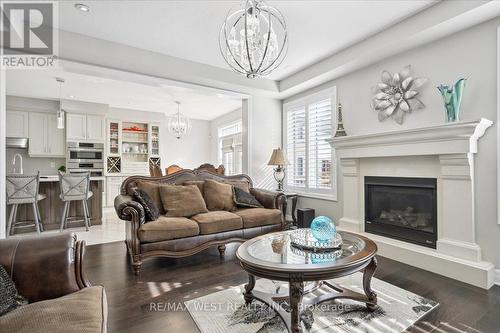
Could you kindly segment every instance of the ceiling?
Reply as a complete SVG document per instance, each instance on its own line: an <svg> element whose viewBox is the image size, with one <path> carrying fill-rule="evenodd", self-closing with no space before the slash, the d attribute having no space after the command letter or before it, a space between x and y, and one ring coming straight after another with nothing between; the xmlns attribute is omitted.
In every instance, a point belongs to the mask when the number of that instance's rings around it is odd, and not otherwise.
<svg viewBox="0 0 500 333"><path fill-rule="evenodd" d="M200 88L196 89L188 87L175 86L164 82L151 82L151 84L144 84L123 80L118 80L87 75L79 74L67 71L62 68L58 70L7 70L6 81L6 89L7 95L47 99L60 99L59 90L60 86L54 78L61 77L65 79L61 92L62 99L108 104L112 107L165 113L172 114L176 112L177 108L175 101L181 101L181 112L193 119L211 120L241 107L241 97Z"/></svg>
<svg viewBox="0 0 500 333"><path fill-rule="evenodd" d="M90 1L81 0L59 2L59 25L61 29L185 59L226 69L228 68L221 56L218 45L218 33L229 9L241 5L242 1L224 0L138 1ZM430 6L438 0L385 1L373 0L344 1L340 0L312 0L298 1L270 0L270 4L278 8L283 14L287 24L290 43L287 57L280 67L267 78L280 80L384 29ZM76 10L73 5L77 2L82 2L90 7L90 12L86 13Z"/></svg>

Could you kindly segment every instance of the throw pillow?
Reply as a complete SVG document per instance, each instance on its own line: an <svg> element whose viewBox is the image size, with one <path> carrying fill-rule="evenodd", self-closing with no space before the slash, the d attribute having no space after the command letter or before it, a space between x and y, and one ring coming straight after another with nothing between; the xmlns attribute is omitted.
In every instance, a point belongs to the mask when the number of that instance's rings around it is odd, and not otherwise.
<svg viewBox="0 0 500 333"><path fill-rule="evenodd" d="M157 220L160 214L159 209L156 205L152 198L149 196L147 192L138 188L135 188L133 192L133 196L136 201L140 203L143 207L145 212L145 218L146 222L153 221Z"/></svg>
<svg viewBox="0 0 500 333"><path fill-rule="evenodd" d="M23 297L19 295L14 283L5 269L1 264L0 266L0 316L1 316L27 303L27 302Z"/></svg>
<svg viewBox="0 0 500 333"><path fill-rule="evenodd" d="M235 186L233 188L234 199L234 203L239 207L264 208L263 207L263 205L251 194Z"/></svg>
<svg viewBox="0 0 500 333"><path fill-rule="evenodd" d="M157 207L158 207L160 214L164 214L165 212L162 205L162 202L159 190L160 184L152 182L144 181L138 181L137 183L137 187L147 193L154 202Z"/></svg>
<svg viewBox="0 0 500 333"><path fill-rule="evenodd" d="M233 194L233 186L228 184L222 183L212 180L206 180L204 188L204 196L205 200L208 210L213 211L219 211L223 210L228 211L235 211L237 207L234 203Z"/></svg>
<svg viewBox="0 0 500 333"><path fill-rule="evenodd" d="M179 185L161 185L160 190L161 198L167 217L190 217L197 214L208 212L206 205L198 186L194 185L189 185L185 186Z"/></svg>
<svg viewBox="0 0 500 333"><path fill-rule="evenodd" d="M240 180L226 180L223 182L235 186L233 187L237 187L248 193L250 193L250 185L248 181Z"/></svg>
<svg viewBox="0 0 500 333"><path fill-rule="evenodd" d="M182 184L185 185L196 185L199 189L201 194L203 195L204 191L204 185L205 181L203 180L189 180L191 181L186 181Z"/></svg>

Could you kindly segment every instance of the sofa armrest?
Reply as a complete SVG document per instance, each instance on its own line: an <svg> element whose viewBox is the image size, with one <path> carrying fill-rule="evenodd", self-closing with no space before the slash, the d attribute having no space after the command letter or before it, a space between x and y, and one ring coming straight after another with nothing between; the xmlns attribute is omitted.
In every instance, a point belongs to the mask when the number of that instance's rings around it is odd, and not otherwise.
<svg viewBox="0 0 500 333"><path fill-rule="evenodd" d="M124 195L118 195L115 199L114 203L115 211L120 219L127 221L126 232L126 242L129 253L136 262L137 255L138 257L141 252L140 240L138 236L138 232L140 228L145 221L145 214L143 206L138 202L133 200L132 196Z"/></svg>
<svg viewBox="0 0 500 333"><path fill-rule="evenodd" d="M124 195L119 195L115 197L114 203L115 211L120 219L128 221L132 221L135 217L142 225L145 220L145 214L143 206L138 202L133 200L132 196Z"/></svg>
<svg viewBox="0 0 500 333"><path fill-rule="evenodd" d="M282 210L284 202L286 201L285 194L274 191L265 190L263 189L251 188L250 190L251 194L255 196L255 197L265 208L274 209L278 209Z"/></svg>
<svg viewBox="0 0 500 333"><path fill-rule="evenodd" d="M41 237L31 237L0 240L0 265L4 266L13 280L20 295L24 296L30 303L60 297L72 293L91 285L85 278L83 272L83 259L85 251L85 241L77 241L75 234L64 233L53 235L45 235Z"/></svg>

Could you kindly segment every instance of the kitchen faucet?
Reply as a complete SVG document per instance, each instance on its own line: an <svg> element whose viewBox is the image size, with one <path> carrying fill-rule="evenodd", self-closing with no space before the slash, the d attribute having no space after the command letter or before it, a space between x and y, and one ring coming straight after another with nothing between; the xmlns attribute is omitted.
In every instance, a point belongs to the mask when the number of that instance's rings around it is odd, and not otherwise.
<svg viewBox="0 0 500 333"><path fill-rule="evenodd" d="M13 172L16 173L16 158L19 157L20 165L19 174L23 174L23 158L21 154L17 153L16 153L13 158L12 162L13 168Z"/></svg>

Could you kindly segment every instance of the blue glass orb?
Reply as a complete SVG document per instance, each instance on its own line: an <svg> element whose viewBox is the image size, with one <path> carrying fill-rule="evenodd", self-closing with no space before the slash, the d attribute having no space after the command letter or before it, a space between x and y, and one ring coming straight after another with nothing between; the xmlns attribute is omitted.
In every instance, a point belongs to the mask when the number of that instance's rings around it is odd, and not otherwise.
<svg viewBox="0 0 500 333"><path fill-rule="evenodd" d="M336 227L333 221L329 217L323 216L319 216L314 219L311 224L310 228L313 235L317 240L322 241L329 241L335 236L336 232Z"/></svg>

